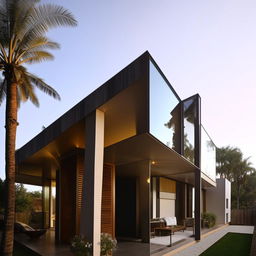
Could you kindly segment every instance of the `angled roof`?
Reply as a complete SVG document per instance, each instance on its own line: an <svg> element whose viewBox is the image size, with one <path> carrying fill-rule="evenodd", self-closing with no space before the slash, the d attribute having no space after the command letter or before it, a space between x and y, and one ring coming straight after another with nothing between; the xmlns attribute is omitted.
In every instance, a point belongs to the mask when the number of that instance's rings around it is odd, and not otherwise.
<svg viewBox="0 0 256 256"><path fill-rule="evenodd" d="M82 120L89 114L126 88L134 82L147 74L148 70L148 66L147 64L151 54L147 51L140 56L118 73L82 100L51 124L18 150L16 152L16 158L18 163L37 152L39 150L47 145L75 124Z"/></svg>

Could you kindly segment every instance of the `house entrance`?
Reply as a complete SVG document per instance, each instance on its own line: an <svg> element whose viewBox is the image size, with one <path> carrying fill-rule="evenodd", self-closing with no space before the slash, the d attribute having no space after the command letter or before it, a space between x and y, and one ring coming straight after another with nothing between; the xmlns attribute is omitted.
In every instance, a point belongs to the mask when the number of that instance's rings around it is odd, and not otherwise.
<svg viewBox="0 0 256 256"><path fill-rule="evenodd" d="M116 238L136 238L136 177L118 177L117 175L116 180Z"/></svg>

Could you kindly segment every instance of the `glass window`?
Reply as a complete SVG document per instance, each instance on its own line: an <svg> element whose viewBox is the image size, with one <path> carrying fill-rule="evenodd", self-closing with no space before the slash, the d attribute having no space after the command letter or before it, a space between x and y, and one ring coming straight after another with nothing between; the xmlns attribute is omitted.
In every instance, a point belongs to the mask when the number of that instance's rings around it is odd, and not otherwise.
<svg viewBox="0 0 256 256"><path fill-rule="evenodd" d="M228 198L226 198L226 208L227 210L229 206L228 205Z"/></svg>
<svg viewBox="0 0 256 256"><path fill-rule="evenodd" d="M175 95L171 89L157 69L151 61L150 64L150 133L163 143L169 147L180 153L180 112L179 99Z"/></svg>
<svg viewBox="0 0 256 256"><path fill-rule="evenodd" d="M195 159L195 123L196 107L196 103L195 98L190 98L186 100L185 100L183 104L184 120L184 155L187 159L193 163L194 163Z"/></svg>
<svg viewBox="0 0 256 256"><path fill-rule="evenodd" d="M209 136L203 127L202 125L201 128L201 171L207 175L210 178L215 181L216 177L216 148L214 144Z"/></svg>

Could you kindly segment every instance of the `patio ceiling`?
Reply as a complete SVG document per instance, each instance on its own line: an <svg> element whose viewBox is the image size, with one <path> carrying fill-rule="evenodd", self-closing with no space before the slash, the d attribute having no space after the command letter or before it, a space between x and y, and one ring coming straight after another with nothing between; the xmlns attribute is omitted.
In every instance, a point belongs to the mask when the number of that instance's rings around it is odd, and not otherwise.
<svg viewBox="0 0 256 256"><path fill-rule="evenodd" d="M115 164L120 165L147 160L151 161L151 176L162 176L172 178L187 183L194 184L194 171L198 168L176 152L168 147L164 145L151 135L146 133L128 139L108 147L105 150L104 159L105 157L105 162L110 162Z"/></svg>

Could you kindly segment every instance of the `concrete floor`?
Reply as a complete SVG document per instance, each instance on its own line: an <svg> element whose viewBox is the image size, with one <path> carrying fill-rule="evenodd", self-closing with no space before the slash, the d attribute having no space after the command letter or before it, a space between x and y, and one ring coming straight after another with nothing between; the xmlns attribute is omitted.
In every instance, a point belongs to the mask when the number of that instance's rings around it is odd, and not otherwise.
<svg viewBox="0 0 256 256"><path fill-rule="evenodd" d="M165 245L153 244L142 243L136 242L118 242L117 249L114 251L113 256L159 256L166 255L189 256L197 256L224 235L228 232L251 233L253 232L253 227L241 226L224 226L223 228L217 227L214 229L210 229L203 230L202 241L195 243L193 237L188 237L187 239L174 242L172 247L166 247ZM69 245L56 245L54 242L54 231L49 230L44 236L38 239L30 240L26 235L22 234L15 234L15 240L23 244L34 251L43 256L69 256L73 255L70 251ZM176 251L181 249L182 246L186 247L188 244L193 244L187 248L186 248L181 251ZM206 234L210 231L210 235ZM213 231L216 229L216 232Z"/></svg>
<svg viewBox="0 0 256 256"><path fill-rule="evenodd" d="M59 245L55 244L55 232L52 230L48 230L46 234L41 237L37 239L31 239L27 236L24 234L15 234L15 240L20 243L24 245L37 253L43 256L60 256L58 255L65 256L73 256L73 254L71 253L69 245Z"/></svg>
<svg viewBox="0 0 256 256"><path fill-rule="evenodd" d="M54 241L54 231L48 230L46 234L38 239L34 239L32 240L23 234L15 234L15 240L29 248L39 254L43 256L69 256L74 255L70 251L69 245L56 245ZM117 243L117 249L114 251L113 256L148 256L155 253L163 250L166 246L164 245L154 244L135 242L127 242L123 241ZM168 239L168 235L166 238ZM175 246L175 241L174 244Z"/></svg>

